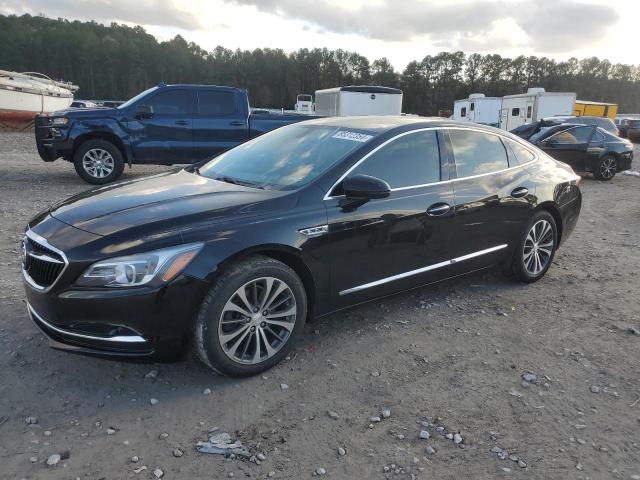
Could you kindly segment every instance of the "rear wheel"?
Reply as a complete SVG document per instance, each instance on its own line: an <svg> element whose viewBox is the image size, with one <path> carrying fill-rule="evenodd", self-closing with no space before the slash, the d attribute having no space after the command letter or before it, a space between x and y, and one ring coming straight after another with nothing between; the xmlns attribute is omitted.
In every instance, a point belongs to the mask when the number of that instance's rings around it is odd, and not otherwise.
<svg viewBox="0 0 640 480"><path fill-rule="evenodd" d="M302 282L293 270L279 261L264 257L252 257L231 266L217 279L204 300L195 323L195 342L198 354L203 362L219 373L234 376L246 376L258 374L278 363L290 350L303 329L307 312L306 293Z"/></svg>
<svg viewBox="0 0 640 480"><path fill-rule="evenodd" d="M528 283L534 282L543 277L549 268L554 257L557 246L557 227L554 219L552 215L545 211L540 211L534 215L520 243L516 249L512 263L512 270L516 278L521 281Z"/></svg>
<svg viewBox="0 0 640 480"><path fill-rule="evenodd" d="M114 181L121 176L124 168L124 163L122 155L119 149L113 143L100 139L92 139L82 143L76 151L74 155L74 166L76 171L81 178L87 182L96 185L102 185Z"/></svg>
<svg viewBox="0 0 640 480"><path fill-rule="evenodd" d="M615 175L617 171L617 162L616 158L610 155L607 155L598 160L594 165L593 174L596 179L606 181L611 180Z"/></svg>

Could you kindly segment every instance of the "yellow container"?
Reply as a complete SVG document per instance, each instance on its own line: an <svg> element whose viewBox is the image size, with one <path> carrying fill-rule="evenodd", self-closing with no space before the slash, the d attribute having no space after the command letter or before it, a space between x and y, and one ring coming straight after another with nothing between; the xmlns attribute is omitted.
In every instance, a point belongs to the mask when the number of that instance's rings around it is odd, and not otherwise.
<svg viewBox="0 0 640 480"><path fill-rule="evenodd" d="M605 117L615 119L618 109L618 105L614 103L597 102L580 100L576 100L574 108L574 114L577 116L588 116Z"/></svg>

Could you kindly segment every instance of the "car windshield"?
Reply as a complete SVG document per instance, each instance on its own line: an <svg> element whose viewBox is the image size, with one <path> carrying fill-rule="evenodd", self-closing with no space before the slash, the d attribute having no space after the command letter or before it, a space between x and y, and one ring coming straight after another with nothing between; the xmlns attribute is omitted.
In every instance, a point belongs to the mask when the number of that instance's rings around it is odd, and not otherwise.
<svg viewBox="0 0 640 480"><path fill-rule="evenodd" d="M373 132L337 126L296 124L280 128L225 152L200 168L197 173L206 177L243 185L278 190L290 190L298 188L312 181L348 155L373 139L375 135Z"/></svg>
<svg viewBox="0 0 640 480"><path fill-rule="evenodd" d="M141 98L145 96L149 93L157 89L159 87L153 87L149 89L144 91L130 99L116 108L121 109L127 108Z"/></svg>

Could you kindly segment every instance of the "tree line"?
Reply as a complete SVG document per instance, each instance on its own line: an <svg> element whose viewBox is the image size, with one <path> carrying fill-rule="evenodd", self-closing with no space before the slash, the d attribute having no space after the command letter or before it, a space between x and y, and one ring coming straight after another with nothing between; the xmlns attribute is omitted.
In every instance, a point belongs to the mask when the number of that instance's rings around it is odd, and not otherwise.
<svg viewBox="0 0 640 480"><path fill-rule="evenodd" d="M443 52L410 62L402 72L396 72L387 58L372 61L355 52L322 48L302 49L288 53L280 49L231 50L220 46L210 52L179 36L162 43L139 26L132 27L115 23L107 26L98 23L50 19L42 16L0 16L0 70L35 71L80 85L77 98L125 100L161 81L168 83L197 83L235 86L248 89L252 105L256 107L292 108L297 93L312 93L318 89L357 84L383 85L400 88L404 91L403 112L425 115L443 114L451 109L454 101L475 92L498 96L525 92L528 87L541 86L550 91L575 91L580 99L619 103L621 112L640 112L640 65L615 64L595 57L579 60L558 61L546 57L526 56L506 58L496 54L466 54L462 52Z"/></svg>

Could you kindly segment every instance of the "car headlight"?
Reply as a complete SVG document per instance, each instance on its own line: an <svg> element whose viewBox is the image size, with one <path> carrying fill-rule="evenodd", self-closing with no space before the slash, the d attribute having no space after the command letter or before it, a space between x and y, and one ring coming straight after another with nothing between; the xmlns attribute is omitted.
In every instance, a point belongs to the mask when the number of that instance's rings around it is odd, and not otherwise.
<svg viewBox="0 0 640 480"><path fill-rule="evenodd" d="M52 120L51 125L54 126L61 126L66 125L69 121L70 120L66 117L54 117Z"/></svg>
<svg viewBox="0 0 640 480"><path fill-rule="evenodd" d="M75 281L78 286L99 287L129 287L150 284L158 285L171 281L189 264L202 248L203 243L194 243L128 256L114 258L94 263Z"/></svg>

